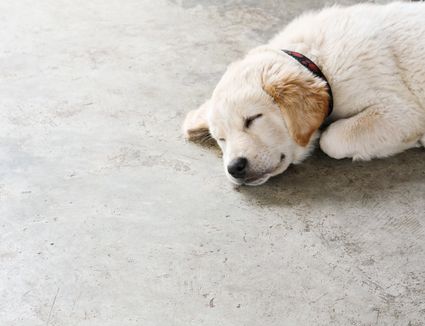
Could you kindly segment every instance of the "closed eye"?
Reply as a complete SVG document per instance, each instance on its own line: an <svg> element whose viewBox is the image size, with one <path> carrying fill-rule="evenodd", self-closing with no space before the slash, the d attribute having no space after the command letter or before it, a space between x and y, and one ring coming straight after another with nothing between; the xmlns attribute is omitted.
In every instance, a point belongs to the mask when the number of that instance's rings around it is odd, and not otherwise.
<svg viewBox="0 0 425 326"><path fill-rule="evenodd" d="M244 124L244 126L245 128L249 128L254 120L258 119L258 118L262 117L263 114L259 114L252 116L245 119Z"/></svg>

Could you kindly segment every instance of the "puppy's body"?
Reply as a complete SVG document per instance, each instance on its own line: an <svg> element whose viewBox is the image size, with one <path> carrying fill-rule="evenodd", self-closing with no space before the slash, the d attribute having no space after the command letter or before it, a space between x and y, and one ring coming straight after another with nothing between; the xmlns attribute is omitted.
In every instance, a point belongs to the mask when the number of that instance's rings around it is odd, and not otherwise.
<svg viewBox="0 0 425 326"><path fill-rule="evenodd" d="M425 5L421 4L394 3L386 6L364 4L351 7L332 7L317 13L306 14L293 21L280 33L269 42L269 46L278 49L293 49L308 56L320 66L332 86L335 108L333 115L334 119L347 118L378 102L377 97L395 93L402 97L415 97L418 104L425 108Z"/></svg>
<svg viewBox="0 0 425 326"><path fill-rule="evenodd" d="M282 172L292 163L298 163L308 155L318 134L318 128L324 121L329 101L326 83L282 51L284 49L298 52L313 60L320 68L328 80L333 92L334 109L329 119L332 123L321 136L320 145L323 151L335 158L369 159L388 156L425 143L425 62L425 4L394 3L386 6L363 4L347 8L331 7L316 13L308 13L296 19L266 45L253 50L242 60L231 65L217 86L211 99L200 109L189 114L185 124L185 133L190 138L196 130L209 130L222 149L227 174L234 183L261 184L270 177ZM247 158L243 174L229 168L229 164L242 157ZM260 118L246 129L246 122L253 117Z"/></svg>
<svg viewBox="0 0 425 326"><path fill-rule="evenodd" d="M348 121L344 120L330 126L321 138L321 148L334 158L352 157L356 159L368 159L390 155L416 145L425 131L425 53L425 4L394 3L386 6L366 4L345 8L335 7L324 10L316 14L307 14L294 21L268 44L272 47L278 49L290 47L311 57L320 67L329 80L334 94L334 109L331 119L336 120L352 117L361 112L361 114ZM340 141L347 138L351 138L346 141ZM374 128L380 129L373 132Z"/></svg>

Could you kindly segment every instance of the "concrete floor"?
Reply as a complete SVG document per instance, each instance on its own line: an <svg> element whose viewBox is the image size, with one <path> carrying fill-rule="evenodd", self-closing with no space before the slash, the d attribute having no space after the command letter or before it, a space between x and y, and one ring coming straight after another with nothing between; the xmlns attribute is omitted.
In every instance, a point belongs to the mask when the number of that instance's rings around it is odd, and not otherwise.
<svg viewBox="0 0 425 326"><path fill-rule="evenodd" d="M0 326L77 325L199 326L374 325L425 325L425 154L423 149L413 150L393 158L365 163L332 160L320 153L261 187L235 189L226 181L218 153L182 141L179 128L186 112L200 104L211 92L227 64L252 47L262 43L303 10L324 5L321 1L206 1L95 0L91 1L0 1Z"/></svg>

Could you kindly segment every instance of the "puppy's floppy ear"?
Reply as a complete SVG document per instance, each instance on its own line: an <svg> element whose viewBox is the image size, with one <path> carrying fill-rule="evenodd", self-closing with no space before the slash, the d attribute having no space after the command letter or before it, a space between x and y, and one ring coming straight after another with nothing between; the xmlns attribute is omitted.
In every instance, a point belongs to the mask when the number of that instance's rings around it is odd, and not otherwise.
<svg viewBox="0 0 425 326"><path fill-rule="evenodd" d="M183 131L185 138L191 141L197 142L201 142L210 138L209 128L207 122L207 114L209 107L210 101L208 100L203 104L198 109L190 111L186 116L185 120L183 124Z"/></svg>
<svg viewBox="0 0 425 326"><path fill-rule="evenodd" d="M298 144L304 147L308 144L313 133L321 126L327 115L328 111L329 97L325 82L313 76L294 74L288 74L275 80L267 82L267 79L263 77L263 88L274 100L278 105L292 137Z"/></svg>

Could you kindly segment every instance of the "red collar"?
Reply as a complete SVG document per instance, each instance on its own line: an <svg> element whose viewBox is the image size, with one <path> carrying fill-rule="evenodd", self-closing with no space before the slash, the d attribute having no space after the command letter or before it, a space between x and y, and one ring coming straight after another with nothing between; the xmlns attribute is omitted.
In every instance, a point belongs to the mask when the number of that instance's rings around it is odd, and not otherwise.
<svg viewBox="0 0 425 326"><path fill-rule="evenodd" d="M326 77L325 76L316 64L311 60L305 56L297 52L293 51L285 50L281 50L284 52L295 59L296 60L305 67L314 75L320 78L326 82L327 86L327 91L329 95L328 117L331 114L333 110L333 97L331 88L329 83Z"/></svg>

